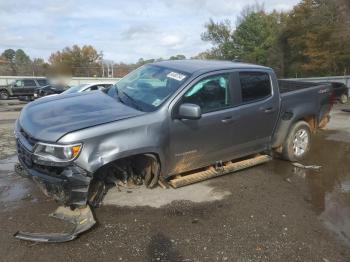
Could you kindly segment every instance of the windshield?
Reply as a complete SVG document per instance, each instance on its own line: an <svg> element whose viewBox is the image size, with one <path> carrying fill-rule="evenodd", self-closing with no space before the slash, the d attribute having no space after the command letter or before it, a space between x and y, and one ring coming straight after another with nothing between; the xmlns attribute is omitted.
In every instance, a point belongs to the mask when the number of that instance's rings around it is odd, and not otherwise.
<svg viewBox="0 0 350 262"><path fill-rule="evenodd" d="M124 103L139 110L148 112L156 110L159 106L181 86L188 77L188 75L171 69L153 65L144 65L129 74L117 82L117 84L110 88L108 92L109 96L118 97Z"/></svg>
<svg viewBox="0 0 350 262"><path fill-rule="evenodd" d="M73 86L71 87L62 93L63 94L67 94L79 92L86 86L88 85L86 84L79 84L81 85Z"/></svg>

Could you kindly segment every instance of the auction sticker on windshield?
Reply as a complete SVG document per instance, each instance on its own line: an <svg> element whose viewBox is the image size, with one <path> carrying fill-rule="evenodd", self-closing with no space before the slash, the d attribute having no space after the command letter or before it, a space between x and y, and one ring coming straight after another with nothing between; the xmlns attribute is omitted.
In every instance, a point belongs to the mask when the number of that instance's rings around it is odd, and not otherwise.
<svg viewBox="0 0 350 262"><path fill-rule="evenodd" d="M174 72L169 72L171 73L167 74L167 77L170 78L174 79L178 81L182 81L186 76L182 74Z"/></svg>

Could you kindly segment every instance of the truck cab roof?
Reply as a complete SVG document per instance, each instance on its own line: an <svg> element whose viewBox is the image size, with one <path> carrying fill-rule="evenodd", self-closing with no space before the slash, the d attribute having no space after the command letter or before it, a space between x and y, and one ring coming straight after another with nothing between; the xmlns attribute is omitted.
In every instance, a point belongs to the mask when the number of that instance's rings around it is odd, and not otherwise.
<svg viewBox="0 0 350 262"><path fill-rule="evenodd" d="M271 70L270 68L262 66L257 65L238 62L225 61L215 60L205 60L188 59L184 60L169 60L157 62L152 64L173 69L182 72L190 74L199 73L203 73L220 70L231 69L260 69Z"/></svg>

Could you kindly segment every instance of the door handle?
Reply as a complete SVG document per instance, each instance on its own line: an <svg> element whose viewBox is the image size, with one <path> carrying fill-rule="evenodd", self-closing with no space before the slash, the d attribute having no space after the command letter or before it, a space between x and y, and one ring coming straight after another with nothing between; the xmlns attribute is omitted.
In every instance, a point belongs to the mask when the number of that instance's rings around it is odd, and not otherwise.
<svg viewBox="0 0 350 262"><path fill-rule="evenodd" d="M271 113L275 112L275 109L272 107L269 107L265 108L260 109L265 113Z"/></svg>

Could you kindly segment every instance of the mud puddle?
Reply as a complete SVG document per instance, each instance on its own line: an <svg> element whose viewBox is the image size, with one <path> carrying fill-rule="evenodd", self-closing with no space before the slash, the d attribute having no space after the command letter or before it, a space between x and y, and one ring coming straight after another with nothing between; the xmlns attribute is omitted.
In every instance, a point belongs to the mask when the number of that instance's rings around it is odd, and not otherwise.
<svg viewBox="0 0 350 262"><path fill-rule="evenodd" d="M163 189L159 187L151 190L142 186L131 189L127 189L123 188L119 190L116 187L109 190L106 195L103 202L104 205L129 206L129 207L144 206L148 206L158 208L170 204L174 201L190 201L195 203L208 202L221 200L232 193L230 192L216 189L210 186L210 181L204 182L176 189L168 188L170 189Z"/></svg>
<svg viewBox="0 0 350 262"><path fill-rule="evenodd" d="M2 203L7 207L11 208L16 206L15 203L21 200L27 200L36 201L36 199L31 196L31 185L30 181L15 174L14 170L14 166L17 161L17 156L13 156L0 160L0 203Z"/></svg>
<svg viewBox="0 0 350 262"><path fill-rule="evenodd" d="M286 182L290 183L296 187L303 196L304 200L309 203L320 219L324 226L336 235L348 245L350 245L350 143L330 141L327 136L341 135L333 132L326 132L314 137L311 152L303 164L308 165L318 165L323 167L319 170L307 169L296 167L287 162L275 160L269 164L272 170L274 175L282 176Z"/></svg>

